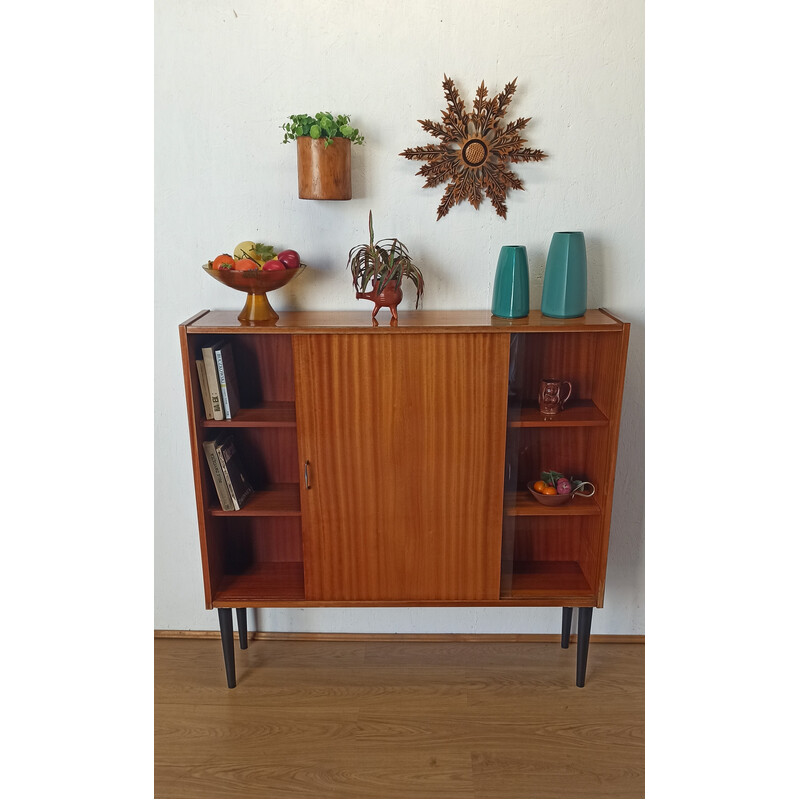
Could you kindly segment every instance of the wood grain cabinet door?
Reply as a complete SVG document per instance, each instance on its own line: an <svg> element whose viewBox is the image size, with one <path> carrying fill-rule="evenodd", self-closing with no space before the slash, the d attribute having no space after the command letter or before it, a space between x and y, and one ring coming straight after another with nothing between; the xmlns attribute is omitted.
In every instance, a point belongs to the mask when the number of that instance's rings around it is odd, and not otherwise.
<svg viewBox="0 0 800 800"><path fill-rule="evenodd" d="M410 333L299 334L293 337L306 597L310 600L384 601L421 600L436 601L498 599L499 593L509 336L495 333Z"/></svg>

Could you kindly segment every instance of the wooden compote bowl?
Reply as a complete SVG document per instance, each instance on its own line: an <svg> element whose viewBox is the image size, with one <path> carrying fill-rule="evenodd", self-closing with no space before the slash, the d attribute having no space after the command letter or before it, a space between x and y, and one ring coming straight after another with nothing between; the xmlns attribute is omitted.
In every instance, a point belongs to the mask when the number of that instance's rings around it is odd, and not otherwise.
<svg viewBox="0 0 800 800"><path fill-rule="evenodd" d="M212 277L229 287L247 293L245 304L237 318L244 322L267 322L277 320L279 316L269 303L267 293L285 286L306 268L307 264L301 264L299 268L276 270L219 270L204 266L203 270Z"/></svg>

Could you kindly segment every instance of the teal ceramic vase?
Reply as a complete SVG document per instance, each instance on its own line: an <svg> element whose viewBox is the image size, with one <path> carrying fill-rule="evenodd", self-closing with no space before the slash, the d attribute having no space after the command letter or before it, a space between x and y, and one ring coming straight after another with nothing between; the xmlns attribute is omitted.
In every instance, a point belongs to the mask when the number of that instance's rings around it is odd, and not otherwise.
<svg viewBox="0 0 800 800"><path fill-rule="evenodd" d="M502 246L498 260L495 277L492 304L492 315L503 318L518 318L528 316L530 308L529 273L528 269L527 252L525 246Z"/></svg>
<svg viewBox="0 0 800 800"><path fill-rule="evenodd" d="M541 311L543 315L556 318L574 318L583 316L586 312L587 294L587 261L584 234L580 232L557 232L553 234L547 258L542 292Z"/></svg>

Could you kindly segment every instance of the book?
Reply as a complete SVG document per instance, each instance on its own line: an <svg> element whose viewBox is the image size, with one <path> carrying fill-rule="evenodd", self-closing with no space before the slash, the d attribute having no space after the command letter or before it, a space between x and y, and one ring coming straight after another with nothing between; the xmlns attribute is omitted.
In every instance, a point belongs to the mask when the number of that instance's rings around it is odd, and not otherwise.
<svg viewBox="0 0 800 800"><path fill-rule="evenodd" d="M221 467L217 450L220 437L216 439L207 440L203 442L203 449L205 453L209 467L222 509L228 511L235 510L227 483Z"/></svg>
<svg viewBox="0 0 800 800"><path fill-rule="evenodd" d="M206 374L205 368L205 364L202 358L196 360L196 364L205 417L208 420L213 419L213 412Z"/></svg>
<svg viewBox="0 0 800 800"><path fill-rule="evenodd" d="M214 354L215 348L219 347L223 344L222 340L201 348L202 357L204 362L208 387L212 406L213 420L224 420L225 418L222 403L216 361Z"/></svg>
<svg viewBox="0 0 800 800"><path fill-rule="evenodd" d="M254 490L244 471L232 434L228 434L216 446L216 451L219 459L221 470L225 478L235 510L240 510Z"/></svg>
<svg viewBox="0 0 800 800"><path fill-rule="evenodd" d="M238 383L235 366L232 346L230 342L226 342L214 350L223 409L225 419L232 419L240 410Z"/></svg>

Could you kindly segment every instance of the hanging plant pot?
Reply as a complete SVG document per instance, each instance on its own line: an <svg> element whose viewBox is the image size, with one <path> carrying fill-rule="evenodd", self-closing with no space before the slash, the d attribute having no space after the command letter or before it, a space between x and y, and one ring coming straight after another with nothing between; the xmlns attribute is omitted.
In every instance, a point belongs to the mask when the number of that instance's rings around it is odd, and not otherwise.
<svg viewBox="0 0 800 800"><path fill-rule="evenodd" d="M348 200L352 199L351 176L351 141L346 138L337 137L329 140L326 148L326 138L314 139L309 136L302 136L297 138L298 191L300 199L325 200Z"/></svg>

